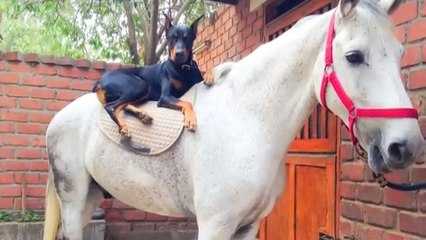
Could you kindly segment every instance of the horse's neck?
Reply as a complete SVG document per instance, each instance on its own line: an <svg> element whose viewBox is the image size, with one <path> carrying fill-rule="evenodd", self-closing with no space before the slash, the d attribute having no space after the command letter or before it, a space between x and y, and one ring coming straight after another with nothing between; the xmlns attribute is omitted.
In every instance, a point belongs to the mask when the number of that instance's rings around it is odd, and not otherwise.
<svg viewBox="0 0 426 240"><path fill-rule="evenodd" d="M236 66L237 70L229 74L236 74L229 78L228 82L234 91L235 103L237 111L248 112L249 116L256 118L259 122L259 127L265 129L272 138L281 148L289 145L309 114L317 103L314 92L313 77L314 65L320 52L323 48L326 32L326 27L331 14L326 14L322 16L313 17L277 39L260 47L250 55L240 61Z"/></svg>

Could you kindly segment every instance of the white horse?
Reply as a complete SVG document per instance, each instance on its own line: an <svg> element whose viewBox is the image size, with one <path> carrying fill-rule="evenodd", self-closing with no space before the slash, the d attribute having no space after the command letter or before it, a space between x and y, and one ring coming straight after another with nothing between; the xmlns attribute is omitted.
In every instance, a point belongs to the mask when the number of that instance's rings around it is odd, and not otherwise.
<svg viewBox="0 0 426 240"><path fill-rule="evenodd" d="M284 185L283 158L290 144L310 113L319 101L325 65L325 41L330 21L335 13L333 48L334 69L344 90L356 106L375 108L396 108L411 109L412 105L400 78L399 63L403 48L394 36L388 16L399 4L401 0L341 0L337 8L324 14L307 18L276 39L263 45L238 62L220 66L224 80L219 84L208 88L198 84L197 100L194 106L198 121L198 130L194 133L186 131L172 148L158 156L146 157L127 151L104 135L96 123L97 114L102 106L93 94L83 95L58 112L48 127L47 140L50 170L47 188L47 204L44 240L52 240L58 235L61 239L82 240L82 227L89 221L95 207L103 200L100 186L122 202L139 209L163 215L196 218L198 225L198 240L256 239L260 220L270 212ZM393 116L357 119L353 131L361 145L369 154L368 163L374 171L383 173L408 167L421 150L423 140L417 120L402 113L401 117ZM329 85L325 96L328 108L349 126L348 112L334 89Z"/></svg>

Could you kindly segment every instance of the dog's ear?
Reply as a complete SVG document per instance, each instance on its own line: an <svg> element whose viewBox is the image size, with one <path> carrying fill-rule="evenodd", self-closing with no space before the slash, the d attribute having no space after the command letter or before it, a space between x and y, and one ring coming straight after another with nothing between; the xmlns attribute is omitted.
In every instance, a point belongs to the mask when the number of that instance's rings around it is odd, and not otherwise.
<svg viewBox="0 0 426 240"><path fill-rule="evenodd" d="M172 21L168 15L163 12L163 14L165 17L165 26L164 24L166 32L166 33L168 32L173 25L172 26Z"/></svg>
<svg viewBox="0 0 426 240"><path fill-rule="evenodd" d="M197 34L197 29L199 21L204 17L204 14L202 15L195 20L194 21L191 25L191 28L194 34L194 38Z"/></svg>

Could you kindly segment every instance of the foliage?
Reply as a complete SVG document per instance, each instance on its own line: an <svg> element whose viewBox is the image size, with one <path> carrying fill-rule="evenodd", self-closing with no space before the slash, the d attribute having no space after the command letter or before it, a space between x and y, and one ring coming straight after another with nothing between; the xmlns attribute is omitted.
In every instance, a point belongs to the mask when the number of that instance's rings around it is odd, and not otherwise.
<svg viewBox="0 0 426 240"><path fill-rule="evenodd" d="M0 222L33 222L42 221L43 219L43 217L39 214L35 212L31 211L27 211L23 214L19 212L12 212L0 211Z"/></svg>
<svg viewBox="0 0 426 240"><path fill-rule="evenodd" d="M32 52L46 55L69 56L73 58L85 58L93 60L119 61L125 63L143 63L140 59L149 64L158 61L165 48L163 26L164 18L160 12L164 12L175 17L175 22L182 18L180 22L190 24L195 18L216 8L218 4L202 0L50 0L1 0L0 5L0 10L3 14L3 20L0 25L0 34L4 37L0 45L0 50L8 51Z"/></svg>

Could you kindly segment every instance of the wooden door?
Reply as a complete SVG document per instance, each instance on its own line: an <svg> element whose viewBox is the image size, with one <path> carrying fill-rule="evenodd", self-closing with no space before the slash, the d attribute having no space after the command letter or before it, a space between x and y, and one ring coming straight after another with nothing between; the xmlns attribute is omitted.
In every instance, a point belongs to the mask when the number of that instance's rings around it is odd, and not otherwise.
<svg viewBox="0 0 426 240"><path fill-rule="evenodd" d="M338 174L337 147L338 122L336 117L318 105L313 111L289 148L289 152L284 160L286 171L286 186L284 192L277 202L272 211L262 222L259 236L261 240L318 240L320 232L335 237L337 232L336 225L337 217L336 210L338 202L337 193ZM326 12L333 7L333 0L305 0L293 9L274 19L268 16L268 12L274 12L273 8L278 6L286 0L278 0L265 7L265 41L272 40L287 30L302 17L310 14Z"/></svg>

